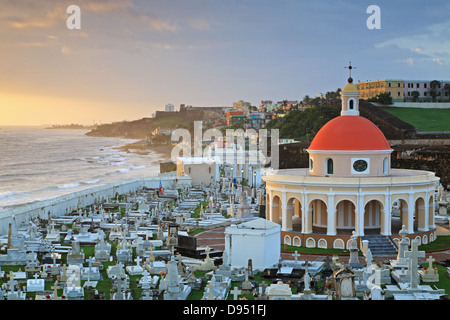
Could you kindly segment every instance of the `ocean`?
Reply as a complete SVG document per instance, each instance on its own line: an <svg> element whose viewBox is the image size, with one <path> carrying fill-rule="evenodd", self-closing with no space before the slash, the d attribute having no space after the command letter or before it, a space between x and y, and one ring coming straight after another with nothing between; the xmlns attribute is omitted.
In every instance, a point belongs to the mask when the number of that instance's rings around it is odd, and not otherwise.
<svg viewBox="0 0 450 320"><path fill-rule="evenodd" d="M0 212L13 206L39 201L101 185L118 181L148 176L157 176L159 172L159 166L158 162L163 156L155 152L148 155L140 155L119 150L115 148L138 140L131 139L100 137L91 137L84 135L90 130L66 129L47 129L43 127L24 127L2 126L0 130Z"/></svg>

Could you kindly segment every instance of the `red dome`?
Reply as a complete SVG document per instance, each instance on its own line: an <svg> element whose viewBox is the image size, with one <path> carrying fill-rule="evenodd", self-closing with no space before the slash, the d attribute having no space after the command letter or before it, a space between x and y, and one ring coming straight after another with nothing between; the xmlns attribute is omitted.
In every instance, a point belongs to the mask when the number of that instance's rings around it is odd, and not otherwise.
<svg viewBox="0 0 450 320"><path fill-rule="evenodd" d="M364 117L358 116L338 116L327 123L319 130L308 149L311 150L343 150L347 151L382 150L392 150L384 135L376 125Z"/></svg>

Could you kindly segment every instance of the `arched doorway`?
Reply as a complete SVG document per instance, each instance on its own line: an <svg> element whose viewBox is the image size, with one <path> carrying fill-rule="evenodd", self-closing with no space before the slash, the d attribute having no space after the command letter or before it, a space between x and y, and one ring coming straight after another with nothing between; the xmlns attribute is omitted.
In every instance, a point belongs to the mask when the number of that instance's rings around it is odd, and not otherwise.
<svg viewBox="0 0 450 320"><path fill-rule="evenodd" d="M336 206L336 224L337 234L351 234L352 231L355 230L356 218L356 208L353 202L346 200L341 200Z"/></svg>
<svg viewBox="0 0 450 320"><path fill-rule="evenodd" d="M420 197L416 200L415 205L415 210L414 217L415 215L414 222L415 220L414 227L414 231L424 231L428 230L428 225L426 217L425 202L423 198Z"/></svg>
<svg viewBox="0 0 450 320"><path fill-rule="evenodd" d="M326 234L327 230L327 206L325 202L323 200L319 199L315 199L310 202L311 216L312 224L315 230L315 232L320 233Z"/></svg>
<svg viewBox="0 0 450 320"><path fill-rule="evenodd" d="M286 216L287 214L286 221L287 229L291 229L294 231L301 231L302 221L302 206L300 201L296 198L291 198L287 201L286 212Z"/></svg>
<svg viewBox="0 0 450 320"><path fill-rule="evenodd" d="M401 229L404 224L407 230L408 230L409 221L408 217L409 213L408 203L405 199L399 198L395 200L394 200L392 204L391 211L391 234L394 235L400 234L399 233Z"/></svg>
<svg viewBox="0 0 450 320"><path fill-rule="evenodd" d="M384 231L384 224L381 223L384 221L384 214L383 205L380 201L376 200L371 200L365 205L364 210L364 235L379 234Z"/></svg>

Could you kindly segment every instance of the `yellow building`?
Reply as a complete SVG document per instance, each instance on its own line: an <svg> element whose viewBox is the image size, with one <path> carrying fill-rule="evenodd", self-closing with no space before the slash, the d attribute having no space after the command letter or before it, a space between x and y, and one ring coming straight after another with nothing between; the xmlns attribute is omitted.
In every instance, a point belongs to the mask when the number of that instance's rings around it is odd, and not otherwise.
<svg viewBox="0 0 450 320"><path fill-rule="evenodd" d="M396 79L384 79L380 80L361 82L357 82L356 86L360 92L359 98L367 100L368 99L376 96L381 93L389 93L392 98L392 102L403 102L404 98L404 81Z"/></svg>

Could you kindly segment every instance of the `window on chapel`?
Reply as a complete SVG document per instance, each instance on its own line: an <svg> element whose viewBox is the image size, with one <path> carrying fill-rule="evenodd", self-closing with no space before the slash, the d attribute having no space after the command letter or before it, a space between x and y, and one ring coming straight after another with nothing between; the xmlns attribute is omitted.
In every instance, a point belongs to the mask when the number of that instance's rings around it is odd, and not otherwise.
<svg viewBox="0 0 450 320"><path fill-rule="evenodd" d="M326 173L329 174L333 174L333 161L330 157L328 160L327 158L326 165Z"/></svg>

